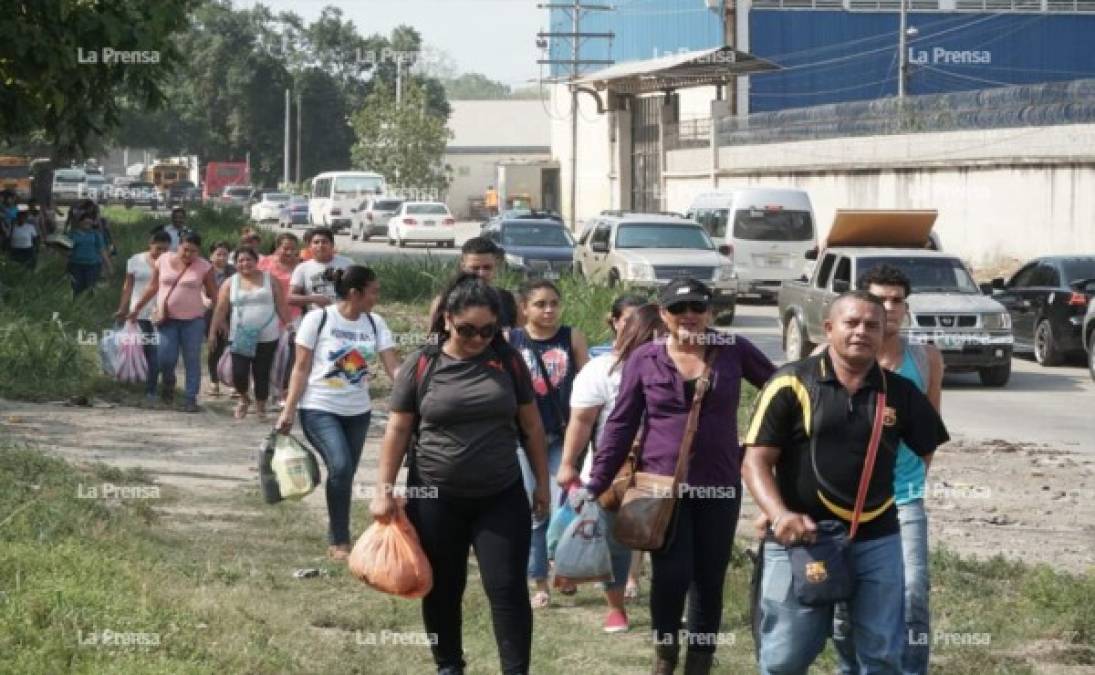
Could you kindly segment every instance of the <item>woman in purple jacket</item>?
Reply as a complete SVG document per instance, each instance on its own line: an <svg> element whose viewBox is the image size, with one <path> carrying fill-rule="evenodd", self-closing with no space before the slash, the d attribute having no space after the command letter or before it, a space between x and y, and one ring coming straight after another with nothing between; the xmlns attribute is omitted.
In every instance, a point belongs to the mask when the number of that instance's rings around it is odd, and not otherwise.
<svg viewBox="0 0 1095 675"><path fill-rule="evenodd" d="M607 422L583 497L593 498L608 488L645 420L642 445L642 471L672 476L698 378L702 375L707 352L714 349L710 387L701 409L690 462L679 496L675 522L664 549L652 553L651 612L656 648L654 673L673 673L682 642L687 648L685 675L708 674L719 638L724 580L740 509L742 452L736 424L742 377L759 389L775 371L773 364L751 342L739 336L709 330L711 290L695 279L678 279L665 286L659 296L662 317L668 329L668 340L659 340L636 349L624 366L618 400ZM687 595L688 601L687 632L679 629Z"/></svg>

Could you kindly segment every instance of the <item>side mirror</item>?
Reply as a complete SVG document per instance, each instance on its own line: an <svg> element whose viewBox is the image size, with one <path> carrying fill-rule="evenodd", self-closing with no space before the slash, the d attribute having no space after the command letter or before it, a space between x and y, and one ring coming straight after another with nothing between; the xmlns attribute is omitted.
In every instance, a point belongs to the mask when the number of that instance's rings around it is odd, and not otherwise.
<svg viewBox="0 0 1095 675"><path fill-rule="evenodd" d="M726 244L718 246L718 251L721 255L729 257L732 255L733 251L732 247Z"/></svg>
<svg viewBox="0 0 1095 675"><path fill-rule="evenodd" d="M357 213L358 211L358 209L356 208L351 208L350 211L352 213Z"/></svg>
<svg viewBox="0 0 1095 675"><path fill-rule="evenodd" d="M1005 282L1004 278L1000 277L996 277L991 280L990 285L992 289L999 290L1003 290L1005 287Z"/></svg>
<svg viewBox="0 0 1095 675"><path fill-rule="evenodd" d="M819 249L815 247L808 250L805 254L805 258L808 260L817 260L819 253Z"/></svg>
<svg viewBox="0 0 1095 675"><path fill-rule="evenodd" d="M982 283L978 285L980 290L984 295L992 295L994 289L992 283Z"/></svg>
<svg viewBox="0 0 1095 675"><path fill-rule="evenodd" d="M834 292L839 293L844 293L850 291L850 282L846 280L834 280L832 286Z"/></svg>
<svg viewBox="0 0 1095 675"><path fill-rule="evenodd" d="M608 247L607 243L603 242L590 242L590 248L593 252L600 253L608 253Z"/></svg>
<svg viewBox="0 0 1095 675"><path fill-rule="evenodd" d="M805 274L804 274L799 277L799 281L804 283L808 283L809 279L807 275Z"/></svg>

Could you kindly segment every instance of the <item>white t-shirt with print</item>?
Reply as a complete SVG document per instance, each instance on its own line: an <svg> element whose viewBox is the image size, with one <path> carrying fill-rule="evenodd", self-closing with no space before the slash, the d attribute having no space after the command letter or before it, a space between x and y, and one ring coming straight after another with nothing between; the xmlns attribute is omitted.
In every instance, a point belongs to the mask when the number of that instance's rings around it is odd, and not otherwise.
<svg viewBox="0 0 1095 675"><path fill-rule="evenodd" d="M12 249L28 249L33 248L35 239L39 236L37 228L28 221L23 224L14 226L11 231L10 238L10 245Z"/></svg>
<svg viewBox="0 0 1095 675"><path fill-rule="evenodd" d="M133 288L130 303L130 310L135 306L138 300L142 297L150 282L153 272L150 262L150 256L148 252L144 252L133 255L127 260L126 273L133 275ZM156 302L154 298L152 302L147 303L138 316L139 320L150 320Z"/></svg>
<svg viewBox="0 0 1095 675"><path fill-rule="evenodd" d="M343 416L360 415L372 409L369 391L369 368L378 366L379 353L394 347L392 335L385 321L375 313L371 314L377 333L364 313L355 322L344 318L335 305L324 309L311 311L304 316L296 336L296 344L313 350L312 368L306 389L298 407L302 409L320 410ZM325 312L327 318L317 342L317 332Z"/></svg>
<svg viewBox="0 0 1095 675"><path fill-rule="evenodd" d="M594 447L599 445L606 422L614 407L621 383L622 366L614 369L617 359L616 355L609 353L593 357L576 375L572 387L570 402L571 409L601 407L595 432ZM587 453L580 473L583 483L589 480L593 453Z"/></svg>
<svg viewBox="0 0 1095 675"><path fill-rule="evenodd" d="M335 255L331 260L325 263L314 260L305 261L296 266L290 279L290 288L302 288L304 295L324 295L334 302L336 298L334 284L324 279L324 273L328 268L345 269L354 264L353 260L345 256Z"/></svg>

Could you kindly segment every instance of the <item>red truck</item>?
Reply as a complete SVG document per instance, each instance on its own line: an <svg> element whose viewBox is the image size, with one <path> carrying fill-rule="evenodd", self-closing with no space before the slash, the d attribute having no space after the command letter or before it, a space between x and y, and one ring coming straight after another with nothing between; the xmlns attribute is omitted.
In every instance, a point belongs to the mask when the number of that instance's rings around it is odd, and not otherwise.
<svg viewBox="0 0 1095 675"><path fill-rule="evenodd" d="M212 161L207 163L204 183L203 198L207 200L220 196L226 187L240 185L250 185L249 168L247 162L222 162Z"/></svg>

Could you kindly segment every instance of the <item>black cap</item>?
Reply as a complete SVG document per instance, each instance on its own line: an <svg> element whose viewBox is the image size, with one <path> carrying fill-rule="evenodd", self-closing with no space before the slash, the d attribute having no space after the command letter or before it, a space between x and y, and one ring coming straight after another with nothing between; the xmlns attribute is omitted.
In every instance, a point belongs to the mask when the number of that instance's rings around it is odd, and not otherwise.
<svg viewBox="0 0 1095 675"><path fill-rule="evenodd" d="M658 304L664 308L680 302L697 301L710 303L712 294L709 288L703 283L693 278L676 278L660 290Z"/></svg>

